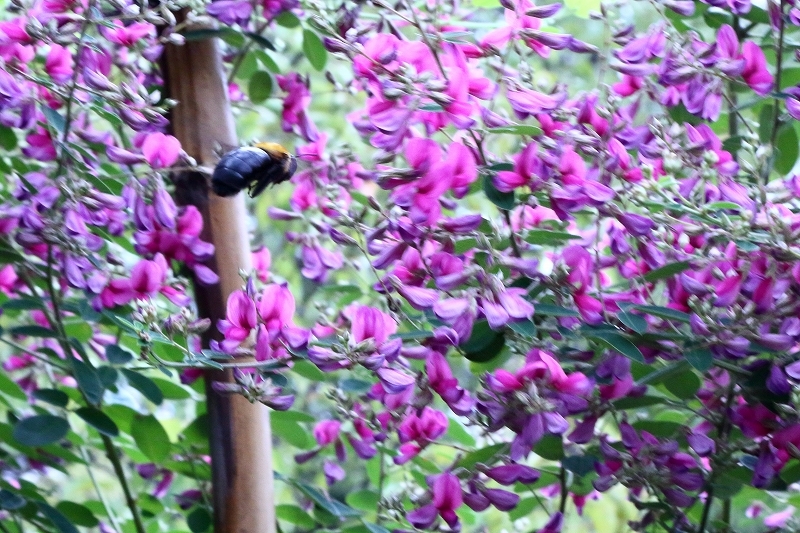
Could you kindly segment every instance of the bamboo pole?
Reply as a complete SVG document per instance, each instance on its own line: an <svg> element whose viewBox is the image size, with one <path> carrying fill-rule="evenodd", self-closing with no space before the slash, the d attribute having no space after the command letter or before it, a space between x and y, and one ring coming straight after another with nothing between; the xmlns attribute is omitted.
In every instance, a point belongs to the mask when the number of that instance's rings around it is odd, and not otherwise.
<svg viewBox="0 0 800 533"><path fill-rule="evenodd" d="M212 381L232 381L231 372L214 371L206 373L206 388L210 426L210 448L212 460L212 482L214 513L214 532L219 533L275 533L274 485L272 465L272 447L268 408L260 403L252 404L240 396L222 395L213 390ZM167 96L180 102L172 111L171 124L173 133L180 141L184 150L202 165L211 168L216 162L215 150L220 146L235 146L237 141L217 38L188 42L182 46L168 45L165 50L163 68ZM215 258L208 264L220 277L219 285L210 287L194 286L199 313L214 323L204 345L216 334L216 321L224 316L228 294L242 287L239 269L250 271L252 267L243 193L231 198L222 198L209 191L208 176L196 173L183 173L175 177L177 201L184 205L191 204L198 207L204 218L204 239L215 244Z"/></svg>

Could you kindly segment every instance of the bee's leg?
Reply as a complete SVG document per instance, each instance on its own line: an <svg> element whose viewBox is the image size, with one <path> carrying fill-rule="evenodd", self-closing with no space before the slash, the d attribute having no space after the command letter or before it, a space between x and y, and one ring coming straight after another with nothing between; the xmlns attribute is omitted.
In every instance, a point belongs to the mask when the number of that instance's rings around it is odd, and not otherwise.
<svg viewBox="0 0 800 533"><path fill-rule="evenodd" d="M251 198L258 196L271 182L263 176L262 178L256 181L252 182L248 189L248 193Z"/></svg>

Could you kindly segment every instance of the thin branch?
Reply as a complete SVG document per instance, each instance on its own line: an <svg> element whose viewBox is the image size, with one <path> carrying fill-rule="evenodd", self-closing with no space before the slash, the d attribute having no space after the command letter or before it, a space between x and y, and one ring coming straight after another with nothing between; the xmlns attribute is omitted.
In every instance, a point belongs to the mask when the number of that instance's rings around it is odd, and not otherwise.
<svg viewBox="0 0 800 533"><path fill-rule="evenodd" d="M126 502L128 507L131 511L135 527L137 533L147 533L139 514L137 504L130 490L120 459L119 455L110 437L101 434L101 436L108 458L112 464L116 475L122 487Z"/></svg>

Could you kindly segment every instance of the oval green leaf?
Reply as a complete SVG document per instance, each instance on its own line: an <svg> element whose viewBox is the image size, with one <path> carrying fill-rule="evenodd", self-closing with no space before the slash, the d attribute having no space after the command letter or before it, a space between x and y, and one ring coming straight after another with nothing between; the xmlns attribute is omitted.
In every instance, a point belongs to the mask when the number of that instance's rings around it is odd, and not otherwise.
<svg viewBox="0 0 800 533"><path fill-rule="evenodd" d="M13 432L13 436L15 440L24 445L31 446L44 446L58 441L64 438L68 432L70 428L69 424L66 419L53 415L37 415L19 421L14 427Z"/></svg>

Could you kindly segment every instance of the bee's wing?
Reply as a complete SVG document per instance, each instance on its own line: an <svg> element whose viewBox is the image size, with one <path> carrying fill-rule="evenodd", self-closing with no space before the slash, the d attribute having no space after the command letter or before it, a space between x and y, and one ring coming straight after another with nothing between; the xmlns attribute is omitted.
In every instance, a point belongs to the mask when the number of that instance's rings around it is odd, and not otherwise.
<svg viewBox="0 0 800 533"><path fill-rule="evenodd" d="M227 153L240 148L240 146L236 145L230 145L226 143L217 143L214 149L214 153L217 157L219 159Z"/></svg>

